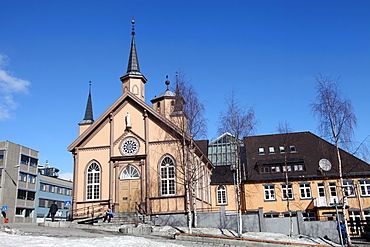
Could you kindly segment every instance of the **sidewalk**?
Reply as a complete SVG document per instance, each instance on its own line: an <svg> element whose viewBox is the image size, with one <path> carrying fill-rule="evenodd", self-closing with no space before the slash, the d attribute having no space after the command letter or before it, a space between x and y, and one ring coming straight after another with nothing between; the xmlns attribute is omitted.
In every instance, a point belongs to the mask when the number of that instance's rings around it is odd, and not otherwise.
<svg viewBox="0 0 370 247"><path fill-rule="evenodd" d="M237 239L234 232L228 230L224 230L208 228L199 228L193 229L194 235L190 235L185 233L179 233L186 231L186 228L176 228L168 226L163 227L153 226L151 235L135 235L135 237L143 237L154 241L177 245L190 247L201 246L262 246L269 247L290 245L288 246L340 246L330 242L319 239L311 239L308 237L296 237L290 238L282 234L266 233L243 233L243 239ZM39 236L62 238L94 238L128 236L121 233L119 230L122 226L108 223L103 223L94 225L78 224L71 222L48 222L46 223L16 223L0 224L1 231L22 235Z"/></svg>

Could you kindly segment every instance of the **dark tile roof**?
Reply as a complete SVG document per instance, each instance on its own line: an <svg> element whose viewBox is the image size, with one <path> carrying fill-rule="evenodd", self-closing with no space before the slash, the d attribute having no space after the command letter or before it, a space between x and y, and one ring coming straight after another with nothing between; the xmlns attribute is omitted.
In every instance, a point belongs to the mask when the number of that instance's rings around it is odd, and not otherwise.
<svg viewBox="0 0 370 247"><path fill-rule="evenodd" d="M323 177L337 177L339 173L338 170L338 161L335 146L310 132L300 132L296 133L267 135L245 137L244 142L246 151L247 181L276 180L284 179L286 173L259 173L261 166L268 166L284 165L285 161L289 164L304 164L304 170L288 172L289 178L302 180ZM370 175L370 167L367 163L343 150L340 150L343 166L343 177L359 176ZM332 168L328 171L324 171L319 168L319 161L324 158L331 162ZM285 146L286 153L279 153L279 146ZM265 151L265 155L260 155L258 149L263 147ZM290 152L290 146L296 147L296 152ZM269 153L269 147L274 147L275 153Z"/></svg>
<svg viewBox="0 0 370 247"><path fill-rule="evenodd" d="M196 144L201 150L204 154L204 155L208 157L208 148L209 140L198 140L194 142L196 143Z"/></svg>
<svg viewBox="0 0 370 247"><path fill-rule="evenodd" d="M234 183L233 174L232 169L231 171L230 166L215 166L215 167L212 172L211 180L211 184L232 184Z"/></svg>

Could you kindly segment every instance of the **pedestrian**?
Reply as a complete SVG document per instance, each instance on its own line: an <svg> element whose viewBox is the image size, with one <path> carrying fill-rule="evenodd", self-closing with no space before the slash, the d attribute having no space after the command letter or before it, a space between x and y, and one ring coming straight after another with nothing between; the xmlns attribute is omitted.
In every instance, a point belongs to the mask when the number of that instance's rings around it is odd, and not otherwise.
<svg viewBox="0 0 370 247"><path fill-rule="evenodd" d="M344 246L347 242L347 235L346 228L343 222L344 221L340 221L339 225L337 225L337 230L341 232L340 233L342 237L343 244Z"/></svg>
<svg viewBox="0 0 370 247"><path fill-rule="evenodd" d="M53 201L53 205L52 203L49 210L49 213L52 219L52 221L53 223L55 219L55 215L58 210L58 205L57 207L56 201Z"/></svg>
<svg viewBox="0 0 370 247"><path fill-rule="evenodd" d="M109 224L111 220L114 216L114 214L111 208L112 207L108 207L107 212L106 210L106 214L104 218L103 222L108 221Z"/></svg>

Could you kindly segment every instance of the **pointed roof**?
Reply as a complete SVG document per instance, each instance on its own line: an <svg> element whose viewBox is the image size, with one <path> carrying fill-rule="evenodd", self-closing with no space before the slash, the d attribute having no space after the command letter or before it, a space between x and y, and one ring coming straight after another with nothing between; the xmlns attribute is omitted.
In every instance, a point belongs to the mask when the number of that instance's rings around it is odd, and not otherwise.
<svg viewBox="0 0 370 247"><path fill-rule="evenodd" d="M89 92L88 99L86 107L84 119L79 123L79 125L86 124L92 124L94 122L93 115L92 103L91 90L91 80L89 83Z"/></svg>
<svg viewBox="0 0 370 247"><path fill-rule="evenodd" d="M167 89L166 90L157 96L156 96L150 101L153 103L159 100L159 99L166 98L175 98L176 94L170 90L169 90L168 86L170 85L170 81L168 80L168 76L167 74L165 83L167 87Z"/></svg>
<svg viewBox="0 0 370 247"><path fill-rule="evenodd" d="M184 101L180 94L179 87L177 83L176 87L175 100L174 112L170 115L174 114L179 115L183 113L184 107Z"/></svg>
<svg viewBox="0 0 370 247"><path fill-rule="evenodd" d="M181 130L172 122L161 115L151 107L141 100L136 97L135 95L128 91L120 96L101 116L84 132L68 147L68 150L71 151L76 147L82 144L86 139L90 135L101 125L105 123L103 122L109 117L110 113L116 111L124 102L128 102L135 105L136 109L141 109L142 112L146 111L150 118L157 119L153 121L155 121L163 123L168 126L168 128L172 130L171 132L177 135L182 135ZM187 140L191 136L186 136Z"/></svg>
<svg viewBox="0 0 370 247"><path fill-rule="evenodd" d="M132 20L132 37L131 46L128 64L127 71L125 75L141 75L138 59L135 42L135 37L134 39L135 34L135 30L134 26L135 22L136 21Z"/></svg>

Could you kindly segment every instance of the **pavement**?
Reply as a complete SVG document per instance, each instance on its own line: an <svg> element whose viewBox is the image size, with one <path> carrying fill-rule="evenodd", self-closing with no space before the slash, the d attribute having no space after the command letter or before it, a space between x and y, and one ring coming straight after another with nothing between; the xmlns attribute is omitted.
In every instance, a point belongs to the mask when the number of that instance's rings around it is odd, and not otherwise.
<svg viewBox="0 0 370 247"><path fill-rule="evenodd" d="M121 225L107 224L90 225L84 224L78 224L71 222L47 222L47 224L39 223L14 223L0 224L0 231L9 232L22 235L43 236L61 238L95 238L111 236L119 236L124 234L120 231ZM259 240L250 241L250 240L230 238L229 237L211 236L196 234L193 235L174 233L179 231L174 227L172 231L153 231L152 234L136 235L137 236L143 237L163 242L176 244L188 247L211 246L217 247L222 246L247 246L266 247L287 246L339 246L331 243L322 245L306 244ZM370 246L370 245L356 244L357 247Z"/></svg>

